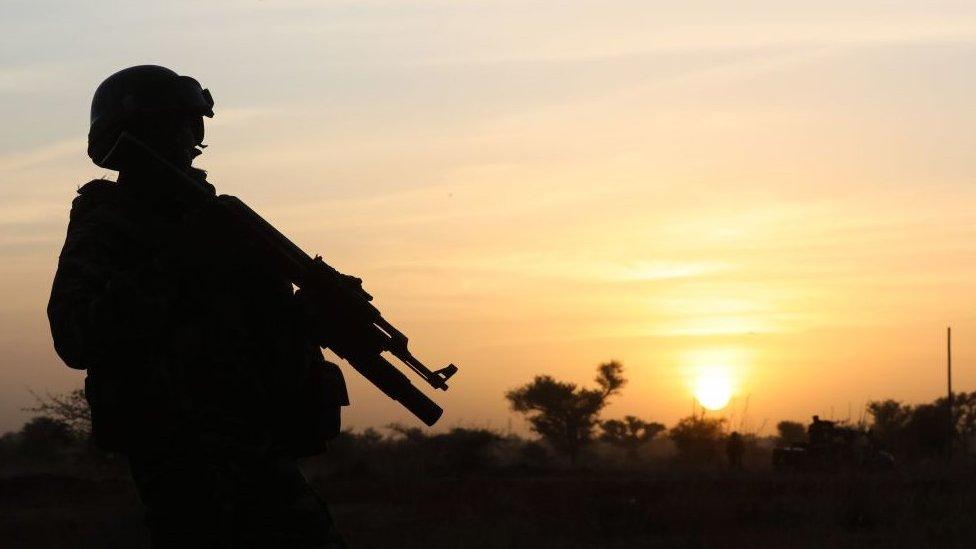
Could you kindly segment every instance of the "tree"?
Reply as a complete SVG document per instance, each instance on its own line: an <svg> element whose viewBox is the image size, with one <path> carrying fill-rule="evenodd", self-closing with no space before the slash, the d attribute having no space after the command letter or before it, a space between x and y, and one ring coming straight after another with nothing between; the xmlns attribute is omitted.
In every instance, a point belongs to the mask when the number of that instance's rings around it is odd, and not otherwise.
<svg viewBox="0 0 976 549"><path fill-rule="evenodd" d="M901 449L905 443L905 431L913 413L912 407L892 399L887 399L882 401L872 401L867 404L867 411L871 418L871 429L872 435L877 442L889 449Z"/></svg>
<svg viewBox="0 0 976 549"><path fill-rule="evenodd" d="M446 473L456 476L463 476L492 468L495 464L495 458L492 452L503 439L497 432L486 429L454 427L449 432L438 434L433 437L437 450L439 460Z"/></svg>
<svg viewBox="0 0 976 549"><path fill-rule="evenodd" d="M905 426L905 437L907 441L907 453L915 458L944 456L951 441L948 425L949 417L945 398L941 398L932 403L921 404L914 406L911 410L911 414Z"/></svg>
<svg viewBox="0 0 976 549"><path fill-rule="evenodd" d="M19 448L20 437L19 433L8 432L0 436L0 463L4 463L7 462L15 457Z"/></svg>
<svg viewBox="0 0 976 549"><path fill-rule="evenodd" d="M788 446L806 442L807 438L805 426L802 423L794 421L784 420L777 423L778 438L777 443L781 446Z"/></svg>
<svg viewBox="0 0 976 549"><path fill-rule="evenodd" d="M22 455L31 459L41 461L52 461L62 456L76 445L77 439L69 425L62 421L53 418L41 416L33 418L22 427L19 436L19 450Z"/></svg>
<svg viewBox="0 0 976 549"><path fill-rule="evenodd" d="M399 423L391 423L386 426L395 436L399 435L400 439L406 442L414 444L421 444L429 438L426 433L418 427L406 426Z"/></svg>
<svg viewBox="0 0 976 549"><path fill-rule="evenodd" d="M871 431L876 441L904 457L914 459L944 455L950 443L957 447L965 447L967 442L976 432L976 392L970 393L954 393L953 400L951 430L949 420L947 398L941 397L929 403L906 405L892 399L870 402L866 408L872 419Z"/></svg>
<svg viewBox="0 0 976 549"><path fill-rule="evenodd" d="M41 416L48 417L63 423L69 427L72 433L82 440L86 440L91 435L91 414L89 405L83 389L77 389L68 393L53 395L48 393L43 397L31 391L36 403L34 407L26 408L25 411L33 412Z"/></svg>
<svg viewBox="0 0 976 549"><path fill-rule="evenodd" d="M635 462L638 458L638 450L640 446L652 440L660 433L667 429L664 425L654 422L646 422L634 416L626 416L621 420L608 420L600 423L601 431L600 439L611 444L625 449L629 458Z"/></svg>
<svg viewBox="0 0 976 549"><path fill-rule="evenodd" d="M680 459L686 463L703 464L712 462L718 454L723 437L725 419L692 416L681 419L669 432L668 436L675 444Z"/></svg>
<svg viewBox="0 0 976 549"><path fill-rule="evenodd" d="M970 440L976 435L976 391L968 393L961 393L955 394L953 399L957 436L961 447L966 449Z"/></svg>
<svg viewBox="0 0 976 549"><path fill-rule="evenodd" d="M512 410L526 415L532 430L557 449L566 454L574 464L581 449L592 441L594 428L598 422L598 415L607 404L610 396L617 394L626 382L622 375L623 367L617 360L598 365L596 382L599 388L589 389L578 387L575 383L558 381L549 375L536 376L532 382L507 392L505 396L509 402Z"/></svg>
<svg viewBox="0 0 976 549"><path fill-rule="evenodd" d="M366 445L370 446L375 445L379 443L384 439L381 433L372 427L367 427L363 432L358 435L359 440Z"/></svg>

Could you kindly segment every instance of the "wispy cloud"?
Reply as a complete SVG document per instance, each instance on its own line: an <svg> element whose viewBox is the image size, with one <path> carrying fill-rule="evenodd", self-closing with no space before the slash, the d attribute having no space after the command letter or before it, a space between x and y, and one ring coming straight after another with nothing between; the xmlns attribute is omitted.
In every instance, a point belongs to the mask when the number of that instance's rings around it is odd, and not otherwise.
<svg viewBox="0 0 976 549"><path fill-rule="evenodd" d="M29 150L6 152L0 156L0 177L6 176L10 177L16 172L34 168L40 165L59 162L69 158L85 157L87 144L85 140L77 138L52 143L38 147Z"/></svg>

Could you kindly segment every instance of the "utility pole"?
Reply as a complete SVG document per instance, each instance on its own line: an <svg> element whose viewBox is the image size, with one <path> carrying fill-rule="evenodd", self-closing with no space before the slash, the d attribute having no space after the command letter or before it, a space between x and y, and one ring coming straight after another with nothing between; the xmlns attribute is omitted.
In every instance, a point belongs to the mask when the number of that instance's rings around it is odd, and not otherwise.
<svg viewBox="0 0 976 549"><path fill-rule="evenodd" d="M947 417L948 438L947 449L947 459L951 459L953 451L953 445L955 433L955 427L953 419L953 403L952 380L952 366L951 343L951 327L947 327L947 406L948 410Z"/></svg>

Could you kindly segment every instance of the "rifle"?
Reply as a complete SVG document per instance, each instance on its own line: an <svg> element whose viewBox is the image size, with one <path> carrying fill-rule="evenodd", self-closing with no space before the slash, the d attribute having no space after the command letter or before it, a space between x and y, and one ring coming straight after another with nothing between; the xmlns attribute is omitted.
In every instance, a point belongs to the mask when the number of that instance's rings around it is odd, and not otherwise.
<svg viewBox="0 0 976 549"><path fill-rule="evenodd" d="M388 396L399 402L428 426L434 425L443 413L442 408L411 384L410 380L381 354L387 352L399 359L431 386L445 391L449 388L446 383L458 370L454 363L433 372L429 369L408 350L408 338L383 318L379 310L370 303L373 297L362 288L360 279L341 273L323 261L321 256L311 257L237 197L226 195L213 196L201 183L174 165L137 138L123 131L106 157L113 156L145 166L154 166L173 176L174 184L180 185L182 193L197 204L209 206L219 222L225 225L235 237L247 239L261 255L263 260L299 288L314 310L327 311L329 316L337 316L341 321L329 323L328 328L314 327L327 333L316 333L317 342L348 362L353 368Z"/></svg>

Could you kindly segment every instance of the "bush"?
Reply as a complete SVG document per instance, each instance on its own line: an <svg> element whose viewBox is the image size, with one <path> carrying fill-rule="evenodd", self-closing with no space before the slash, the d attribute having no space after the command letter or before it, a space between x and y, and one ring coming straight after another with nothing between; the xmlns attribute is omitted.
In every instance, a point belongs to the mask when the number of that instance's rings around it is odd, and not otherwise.
<svg viewBox="0 0 976 549"><path fill-rule="evenodd" d="M721 453L725 418L710 418L693 416L681 419L676 426L670 430L668 436L675 444L678 459L686 464L695 465L712 464Z"/></svg>

